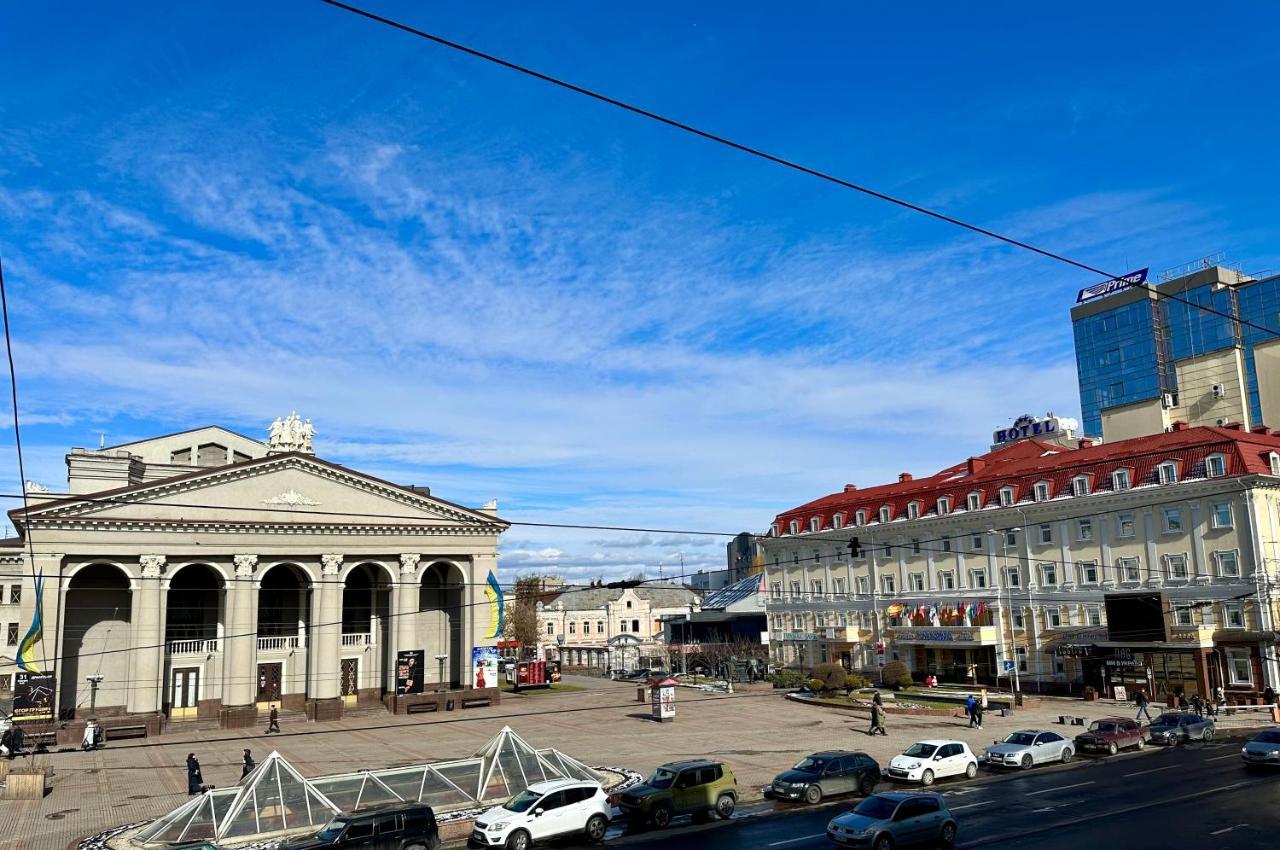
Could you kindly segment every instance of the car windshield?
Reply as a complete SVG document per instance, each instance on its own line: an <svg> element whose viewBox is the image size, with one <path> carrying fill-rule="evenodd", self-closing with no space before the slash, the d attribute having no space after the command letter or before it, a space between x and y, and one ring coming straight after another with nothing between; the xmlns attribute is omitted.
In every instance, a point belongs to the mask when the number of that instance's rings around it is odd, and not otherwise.
<svg viewBox="0 0 1280 850"><path fill-rule="evenodd" d="M527 789L508 800L502 807L509 811L521 813L527 811L531 808L542 798L543 794Z"/></svg>
<svg viewBox="0 0 1280 850"><path fill-rule="evenodd" d="M885 820L891 818L898 804L894 801L878 795L872 795L861 801L853 810L855 814L878 820Z"/></svg>
<svg viewBox="0 0 1280 850"><path fill-rule="evenodd" d="M673 771L663 768L659 768L646 780L645 784L651 787L659 789L666 789L671 787L676 775Z"/></svg>
<svg viewBox="0 0 1280 850"><path fill-rule="evenodd" d="M1031 733L1021 732L1010 733L1004 740L1004 743L1017 745L1028 746L1034 743L1035 735Z"/></svg>
<svg viewBox="0 0 1280 850"><path fill-rule="evenodd" d="M1160 725L1174 726L1178 725L1181 715L1165 713L1158 716L1152 724L1154 726L1162 726Z"/></svg>
<svg viewBox="0 0 1280 850"><path fill-rule="evenodd" d="M934 745L922 743L916 743L904 751L903 755L912 757L923 758L931 757L938 748Z"/></svg>
<svg viewBox="0 0 1280 850"><path fill-rule="evenodd" d="M1115 732L1117 728L1115 722L1095 721L1088 726L1088 731L1107 733Z"/></svg>
<svg viewBox="0 0 1280 850"><path fill-rule="evenodd" d="M1255 742L1262 743L1280 743L1280 731L1267 731L1260 734L1253 739Z"/></svg>
<svg viewBox="0 0 1280 850"><path fill-rule="evenodd" d="M341 834L343 830L347 825L348 821L341 818L333 818L316 836L316 840L324 842L331 842L336 840Z"/></svg>
<svg viewBox="0 0 1280 850"><path fill-rule="evenodd" d="M800 771L811 773L821 773L829 761L822 758L816 758L811 756L803 759L795 765L793 769Z"/></svg>

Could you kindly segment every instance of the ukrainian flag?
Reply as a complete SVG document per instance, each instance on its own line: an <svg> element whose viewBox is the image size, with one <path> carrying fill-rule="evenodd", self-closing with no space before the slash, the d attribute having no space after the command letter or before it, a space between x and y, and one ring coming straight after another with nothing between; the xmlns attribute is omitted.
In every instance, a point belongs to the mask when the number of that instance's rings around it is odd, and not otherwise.
<svg viewBox="0 0 1280 850"><path fill-rule="evenodd" d="M42 634L42 623L43 577L41 573L35 579L35 606L32 623L27 633L20 643L15 659L18 666L23 670L34 673L40 673L44 672L35 664L35 646L40 641Z"/></svg>
<svg viewBox="0 0 1280 850"><path fill-rule="evenodd" d="M492 570L488 574L485 592L490 604L490 618L491 632L486 635L486 639L497 639L502 635L504 619L503 592Z"/></svg>

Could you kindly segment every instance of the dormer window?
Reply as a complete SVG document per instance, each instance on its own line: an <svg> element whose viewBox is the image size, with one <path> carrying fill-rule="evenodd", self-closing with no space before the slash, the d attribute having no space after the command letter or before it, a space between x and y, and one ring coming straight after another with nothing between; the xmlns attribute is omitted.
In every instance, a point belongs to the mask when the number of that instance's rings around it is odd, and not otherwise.
<svg viewBox="0 0 1280 850"><path fill-rule="evenodd" d="M1205 468L1206 476L1211 478L1222 477L1226 474L1226 460L1224 455L1220 454L1213 454L1206 457Z"/></svg>
<svg viewBox="0 0 1280 850"><path fill-rule="evenodd" d="M867 511L864 509L858 509L855 514L855 522L857 526L864 526L867 522Z"/></svg>
<svg viewBox="0 0 1280 850"><path fill-rule="evenodd" d="M888 523L892 516L892 507L887 505L881 507L879 511L879 521L882 523Z"/></svg>
<svg viewBox="0 0 1280 850"><path fill-rule="evenodd" d="M920 502L914 500L908 503L908 519L918 519L920 515Z"/></svg>
<svg viewBox="0 0 1280 850"><path fill-rule="evenodd" d="M844 525L844 514L838 512L833 515L832 520L832 525L833 529L841 529Z"/></svg>
<svg viewBox="0 0 1280 850"><path fill-rule="evenodd" d="M1090 492L1090 478L1086 475L1080 475L1072 478L1072 492L1073 496L1087 496Z"/></svg>
<svg viewBox="0 0 1280 850"><path fill-rule="evenodd" d="M1128 490L1131 486L1130 470L1127 468L1116 469L1112 474L1112 488L1117 491Z"/></svg>
<svg viewBox="0 0 1280 850"><path fill-rule="evenodd" d="M1050 486L1048 481L1039 481L1034 486L1034 499L1038 502L1048 501L1050 497Z"/></svg>
<svg viewBox="0 0 1280 850"><path fill-rule="evenodd" d="M970 511L976 511L980 509L982 505L982 494L979 492L970 492L966 498L966 508Z"/></svg>
<svg viewBox="0 0 1280 850"><path fill-rule="evenodd" d="M789 523L789 534L794 535L799 533L800 524L798 520L791 520Z"/></svg>
<svg viewBox="0 0 1280 850"><path fill-rule="evenodd" d="M950 497L943 496L939 498L937 502L937 512L940 516L949 514L951 509L951 502Z"/></svg>
<svg viewBox="0 0 1280 850"><path fill-rule="evenodd" d="M999 491L999 504L1003 507L1008 507L1014 505L1014 491L1012 487L1002 487Z"/></svg>
<svg viewBox="0 0 1280 850"><path fill-rule="evenodd" d="M1268 456L1270 470L1270 474L1274 476L1280 476L1280 453L1274 452L1270 452Z"/></svg>
<svg viewBox="0 0 1280 850"><path fill-rule="evenodd" d="M778 523L774 523L771 527L771 536L776 537L781 537L781 525Z"/></svg>
<svg viewBox="0 0 1280 850"><path fill-rule="evenodd" d="M816 532L820 530L821 525L821 521L819 517L812 517L809 522L809 532Z"/></svg>
<svg viewBox="0 0 1280 850"><path fill-rule="evenodd" d="M1175 484L1178 480L1178 475L1177 464L1172 461L1166 461L1158 465L1158 479L1160 484Z"/></svg>

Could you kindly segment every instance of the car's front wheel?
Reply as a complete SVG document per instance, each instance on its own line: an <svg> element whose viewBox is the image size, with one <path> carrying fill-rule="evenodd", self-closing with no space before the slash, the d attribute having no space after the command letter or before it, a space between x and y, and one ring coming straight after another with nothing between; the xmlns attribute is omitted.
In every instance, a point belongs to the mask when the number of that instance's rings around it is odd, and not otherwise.
<svg viewBox="0 0 1280 850"><path fill-rule="evenodd" d="M942 848L950 848L954 846L957 834L957 825L953 822L947 822L942 826L939 836L939 843Z"/></svg>
<svg viewBox="0 0 1280 850"><path fill-rule="evenodd" d="M1073 750L1069 747L1064 747L1061 753L1061 762L1064 764L1070 763L1074 755Z"/></svg>
<svg viewBox="0 0 1280 850"><path fill-rule="evenodd" d="M1203 731L1201 740L1204 742L1208 742L1212 740L1215 731L1211 728L1207 728Z"/></svg>
<svg viewBox="0 0 1280 850"><path fill-rule="evenodd" d="M821 787L816 784L811 784L806 788L805 795L805 801L811 805L815 805L821 802L823 795Z"/></svg>
<svg viewBox="0 0 1280 850"><path fill-rule="evenodd" d="M1110 742L1108 745L1108 753L1111 755L1116 755L1118 752L1118 745L1114 742Z"/></svg>
<svg viewBox="0 0 1280 850"><path fill-rule="evenodd" d="M859 785L859 794L864 797L869 796L874 793L877 782L876 777L869 775L864 775Z"/></svg>
<svg viewBox="0 0 1280 850"><path fill-rule="evenodd" d="M966 778L972 779L977 776L978 767L976 762L970 762L966 765L965 774Z"/></svg>
<svg viewBox="0 0 1280 850"><path fill-rule="evenodd" d="M876 839L873 846L875 850L892 850L894 843L892 837L887 834L881 834Z"/></svg>
<svg viewBox="0 0 1280 850"><path fill-rule="evenodd" d="M1137 741L1136 747L1139 751L1145 749L1146 743L1146 739L1141 737Z"/></svg>
<svg viewBox="0 0 1280 850"><path fill-rule="evenodd" d="M723 794L716 800L715 810L716 814L723 820L728 820L733 814L735 807L735 800L730 794Z"/></svg>
<svg viewBox="0 0 1280 850"><path fill-rule="evenodd" d="M925 786L931 786L934 781L934 772L930 769L925 769L921 776L921 784Z"/></svg>
<svg viewBox="0 0 1280 850"><path fill-rule="evenodd" d="M659 828L666 828L670 823L672 815L670 807L665 804L659 804L652 810L652 819L655 826Z"/></svg>
<svg viewBox="0 0 1280 850"><path fill-rule="evenodd" d="M1023 756L1020 761L1020 768L1023 770L1028 770L1032 768L1033 764L1033 757L1028 753Z"/></svg>
<svg viewBox="0 0 1280 850"><path fill-rule="evenodd" d="M588 841L595 843L601 842L604 838L608 825L608 820L603 814L595 814L590 817L586 824L584 831Z"/></svg>
<svg viewBox="0 0 1280 850"><path fill-rule="evenodd" d="M532 845L529 833L523 830L516 830L508 839L506 845L507 850L528 850Z"/></svg>

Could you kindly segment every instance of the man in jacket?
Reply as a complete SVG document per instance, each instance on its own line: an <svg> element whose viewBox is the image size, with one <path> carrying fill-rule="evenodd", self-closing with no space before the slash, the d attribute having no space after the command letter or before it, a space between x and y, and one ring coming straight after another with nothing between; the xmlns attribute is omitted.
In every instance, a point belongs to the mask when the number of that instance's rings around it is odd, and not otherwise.
<svg viewBox="0 0 1280 850"><path fill-rule="evenodd" d="M255 767L255 763L251 755L250 749L246 748L243 750L242 771L241 778L242 780L252 772Z"/></svg>
<svg viewBox="0 0 1280 850"><path fill-rule="evenodd" d="M1134 720L1138 720L1140 717L1145 716L1149 724L1152 719L1148 709L1148 698L1144 691L1138 689L1135 693L1135 702L1137 709Z"/></svg>
<svg viewBox="0 0 1280 850"><path fill-rule="evenodd" d="M186 759L188 779L188 792L189 796L199 794L203 792L203 783L200 765L193 752L189 754Z"/></svg>

